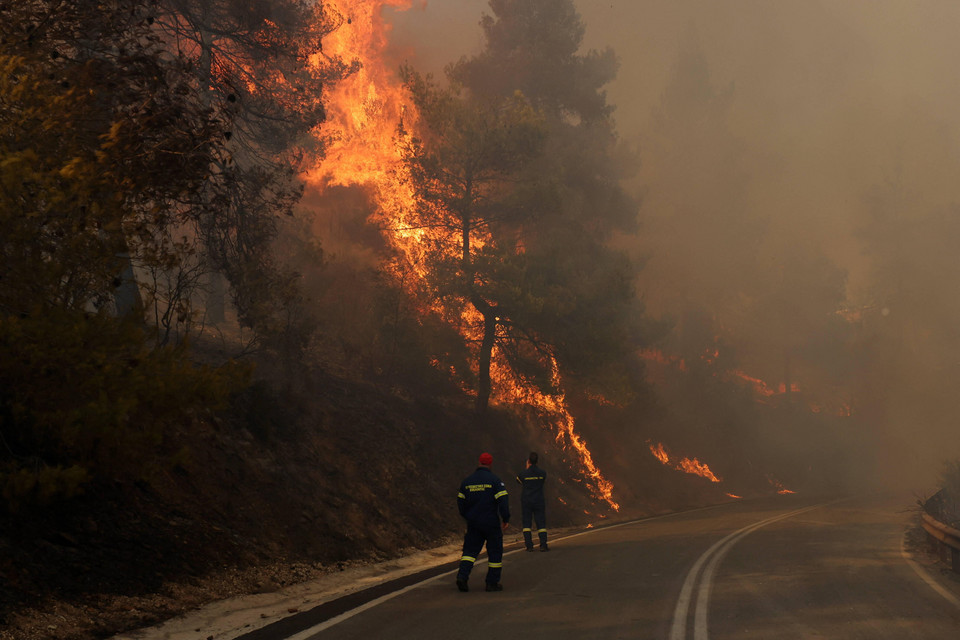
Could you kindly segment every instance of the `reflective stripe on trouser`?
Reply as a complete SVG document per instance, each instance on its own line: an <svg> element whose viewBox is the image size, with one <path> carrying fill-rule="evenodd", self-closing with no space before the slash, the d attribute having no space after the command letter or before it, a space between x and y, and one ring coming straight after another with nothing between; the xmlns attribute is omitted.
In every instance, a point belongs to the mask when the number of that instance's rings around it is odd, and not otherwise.
<svg viewBox="0 0 960 640"><path fill-rule="evenodd" d="M541 547L547 547L547 533L545 517L545 506L541 504L539 505L521 504L522 510L521 516L522 520L524 542L528 549L533 549L532 533L531 526L534 519L538 527L537 534L538 532L539 543Z"/></svg>
<svg viewBox="0 0 960 640"><path fill-rule="evenodd" d="M499 583L501 578L503 550L503 537L501 528L487 529L476 527L468 523L467 531L464 537L463 550L457 577L457 581L467 581L476 559L485 544L488 558L488 569L486 577L486 583Z"/></svg>

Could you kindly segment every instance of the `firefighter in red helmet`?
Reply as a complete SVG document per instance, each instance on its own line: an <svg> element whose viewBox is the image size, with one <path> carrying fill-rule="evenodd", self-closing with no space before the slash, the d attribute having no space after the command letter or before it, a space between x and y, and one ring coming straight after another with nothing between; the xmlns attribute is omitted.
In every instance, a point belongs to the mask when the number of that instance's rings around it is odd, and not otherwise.
<svg viewBox="0 0 960 640"><path fill-rule="evenodd" d="M507 528L510 517L507 492L504 484L491 470L493 459L489 453L482 453L479 458L479 467L461 483L457 498L459 513L466 520L467 530L464 537L463 550L456 581L458 589L464 592L468 591L468 578L478 555L485 543L488 557L488 569L486 577L486 591L502 591L501 579L503 550L503 531Z"/></svg>

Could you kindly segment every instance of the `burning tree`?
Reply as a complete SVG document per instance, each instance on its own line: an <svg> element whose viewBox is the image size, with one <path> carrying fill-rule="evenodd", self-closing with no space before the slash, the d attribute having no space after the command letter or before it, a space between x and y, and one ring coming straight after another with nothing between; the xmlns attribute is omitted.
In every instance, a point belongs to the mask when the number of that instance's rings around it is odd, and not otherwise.
<svg viewBox="0 0 960 640"><path fill-rule="evenodd" d="M612 52L577 54L584 30L571 2L491 3L499 19L485 18L488 45L480 55L452 66L449 89L441 89L409 69L405 73L407 91L398 92L383 65L386 28L378 12L381 6L407 4L401 0L370 2L350 0L339 8L349 19L325 44L325 50L344 57L357 56L357 71L330 94L330 152L312 177L322 185L369 184L378 209L371 217L400 257L386 269L408 284L423 278L430 295L427 307L464 326L477 347L478 407L485 407L492 391L488 378L494 346L513 374L546 390L558 391L554 365L560 363L566 376L576 371L586 383L627 394L630 385L622 363L641 336L636 323L641 314L633 289L633 266L605 244L612 230L629 228L637 210L620 188L614 128L602 90L617 68ZM408 142L398 154L394 142L398 130ZM535 79L548 76L553 79L548 87Z"/></svg>
<svg viewBox="0 0 960 640"><path fill-rule="evenodd" d="M420 134L407 155L412 180L423 203L421 224L439 220L448 233L445 246L430 246L431 254L443 256L429 281L442 282L460 300L468 300L483 330L473 333L479 343L477 405L482 411L493 391L505 401L531 406L546 426L555 429L565 448L576 451L594 494L616 509L611 484L600 474L583 439L576 433L565 395L574 386L585 397L627 399L639 383L632 351L649 337L642 322L642 308L633 290L634 266L607 243L613 231L632 229L637 209L619 185L630 160L622 154L602 87L614 77L617 64L612 51L579 53L585 27L570 0L492 0L493 15L482 20L487 45L479 55L449 67L450 94L437 91L416 74L406 74L419 116ZM521 128L515 120L477 115L519 103L539 120L537 130ZM480 189L473 173L482 167L487 174ZM490 376L498 381L499 390L490 390Z"/></svg>
<svg viewBox="0 0 960 640"><path fill-rule="evenodd" d="M426 235L426 280L431 293L444 303L446 314L452 318L462 317L469 325L479 316L481 342L478 354L477 409L484 412L491 393L490 370L495 340L517 341L525 330L516 323L513 315L519 296L514 292L520 285L515 278L523 257L523 243L517 232L528 210L522 204L523 170L543 149L544 134L539 116L520 95L505 99L489 99L438 88L408 68L403 74L420 116L422 136L408 138L405 154L419 206L419 225L432 230ZM463 302L470 302L473 312L462 310Z"/></svg>
<svg viewBox="0 0 960 640"><path fill-rule="evenodd" d="M342 0L337 9L349 18L324 43L326 53L356 60L355 71L328 96L329 122L319 132L329 144L325 159L310 176L323 191L335 186L362 185L374 208L366 220L384 233L382 272L416 302L422 325L443 318L475 348L466 368L460 360L461 351L439 348L430 364L459 378L476 391L476 404L481 411L493 400L508 406L531 406L545 427L555 430L565 449L575 450L597 496L610 502L610 486L595 467L567 409L563 379L572 372L607 389L629 390L621 364L630 354L637 316L630 264L605 244L611 230L628 227L637 210L620 189L613 154L617 141L601 89L616 68L612 53L576 55L584 30L570 1L539 24L524 27L556 32L545 39L532 32L516 33L519 44L491 37L486 51L475 60L485 75L517 68L528 80L547 70L539 67L562 55L550 77L567 82L552 88L564 97L561 101L535 90L529 95L510 72L505 83L492 88L451 72L447 89L407 68L402 87L385 64L387 26L379 12L384 6L409 6L408 0ZM503 61L501 48L516 45L528 53L516 61ZM510 21L512 7L492 3ZM541 10L550 3L519 3ZM552 39L561 41L559 49L550 48Z"/></svg>
<svg viewBox="0 0 960 640"><path fill-rule="evenodd" d="M641 312L632 288L633 266L605 243L611 230L631 228L636 209L619 187L611 106L606 104L601 87L614 76L616 65L612 52L578 54L584 28L571 2L524 1L490 3L496 15L482 21L488 44L478 57L462 60L448 72L452 88L444 93L409 69L404 74L418 114L418 136L408 145L407 158L421 213L416 225L444 229L447 237L431 248L433 277L441 300L445 291L469 302L479 317L477 407L482 410L489 400L491 355L495 345L515 376L548 392L560 392L554 364L560 364L566 374L580 373L582 386L592 385L603 394L629 395L623 347L643 340L636 326Z"/></svg>
<svg viewBox="0 0 960 640"><path fill-rule="evenodd" d="M644 323L642 306L633 288L637 270L624 255L609 246L612 232L633 230L636 223L637 205L624 192L620 182L631 170L634 159L618 144L612 106L607 103L603 87L615 77L618 63L612 50L580 52L585 28L571 0L491 0L492 13L481 20L487 46L477 56L463 59L449 69L450 79L477 95L499 96L505 100L519 91L542 115L546 135L544 151L526 171L531 184L515 232L523 247L523 263L513 279L523 293L514 313L517 324L535 329L538 342L551 345L550 354L561 366L564 377L576 376L581 389L603 396L629 397L636 382L629 370L634 346L644 344L651 336ZM541 375L534 379L551 382L550 377Z"/></svg>

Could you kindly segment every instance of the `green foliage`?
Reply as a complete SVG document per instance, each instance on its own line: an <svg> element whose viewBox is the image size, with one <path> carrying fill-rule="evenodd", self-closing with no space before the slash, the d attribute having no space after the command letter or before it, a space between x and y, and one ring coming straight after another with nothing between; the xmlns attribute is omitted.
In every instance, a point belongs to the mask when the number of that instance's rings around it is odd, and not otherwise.
<svg viewBox="0 0 960 640"><path fill-rule="evenodd" d="M232 365L219 369L192 366L187 342L160 348L194 316L190 297L213 264L230 275L243 322L260 330L283 356L297 355L305 342L294 275L276 266L271 253L274 215L287 212L299 196L295 154L287 153L295 138L322 119L319 84L337 74L306 64L330 24L319 7L297 2L263 4L221 1L191 3L126 0L91 5L34 0L0 4L0 260L0 481L9 507L70 495L89 481L143 477L170 452L171 434L194 423L199 415L222 404L230 391L243 386L249 371ZM135 273L157 331L142 326L142 308L135 305L128 319L111 317L120 287ZM203 76L203 47L212 28L218 32L213 65L229 59L239 76ZM188 29L194 28L196 50L183 44ZM183 22L193 12L217 23ZM240 85L245 105L236 104Z"/></svg>
<svg viewBox="0 0 960 640"><path fill-rule="evenodd" d="M230 392L246 384L250 369L233 364L217 369L193 366L186 347L151 348L151 338L142 326L131 321L75 311L51 309L39 316L0 316L0 436L0 485L11 508L22 502L40 502L74 493L83 483L92 480L141 479L169 453L171 434L213 409L223 407Z"/></svg>
<svg viewBox="0 0 960 640"><path fill-rule="evenodd" d="M421 226L442 230L431 235L426 254L429 295L444 301L448 318L464 317L459 310L469 304L482 317L481 340L477 352L477 408L484 412L489 398L491 359L498 329L510 327L510 312L497 292L510 287L515 273L506 257L516 250L516 228L521 219L516 204L519 185L536 181L526 170L543 151L546 135L542 117L519 92L506 97L489 97L462 92L455 86L443 90L407 67L402 74L419 112L423 138L406 137L405 158L419 202L418 214Z"/></svg>
<svg viewBox="0 0 960 640"><path fill-rule="evenodd" d="M123 249L117 234L122 218L119 198L96 155L98 149L72 144L66 134L90 116L90 100L76 89L63 89L45 77L44 70L20 57L0 54L0 235L5 274L0 283L0 307L25 312L39 305L54 304L77 308L91 302L106 303L116 269L116 255Z"/></svg>
<svg viewBox="0 0 960 640"><path fill-rule="evenodd" d="M612 49L579 53L586 29L572 0L491 0L490 5L494 15L485 15L481 23L486 39L486 49L473 58L463 59L452 68L452 77L482 94L507 95L519 90L532 101L534 105L554 118L571 118L575 120L605 121L613 111L601 88L615 78L618 63Z"/></svg>
<svg viewBox="0 0 960 640"><path fill-rule="evenodd" d="M0 303L25 313L38 303L100 309L113 301L120 271L135 269L147 306L161 330L158 341L176 340L193 329L197 315L192 304L211 271L219 271L229 280L241 323L275 339L295 276L278 265L271 252L278 216L289 213L300 196L299 162L319 151L308 134L323 118L322 87L346 71L342 62L317 59L321 40L336 24L321 4L286 0L267 3L218 0L196 2L120 0L104 5L33 0L0 5L0 164L3 168L2 216L3 251L11 266L11 277L0 284Z"/></svg>
<svg viewBox="0 0 960 640"><path fill-rule="evenodd" d="M210 175L211 163L222 155L222 128L214 114L187 91L184 61L164 54L150 30L148 9L126 3L91 11L72 5L59 7L56 20L43 19L53 9L43 1L4 5L0 27L0 166L4 167L0 196L0 250L8 270L0 284L0 310L27 315L49 306L74 309L102 309L114 300L122 270L131 260L146 269L173 270L192 258L188 246L170 239L184 221L197 213L188 198Z"/></svg>
<svg viewBox="0 0 960 640"><path fill-rule="evenodd" d="M454 318L466 300L484 317L484 337L478 355L481 384L489 349L498 348L518 377L547 391L555 391L555 363L565 377L572 375L594 395L624 396L637 379L629 373L631 353L650 339L633 285L635 267L608 244L612 231L633 229L638 208L619 186L625 171L603 86L614 78L617 65L612 51L579 53L585 29L571 0L499 0L489 3L494 14L482 20L487 45L481 53L447 68L451 88L443 91L407 69L405 77L426 131L408 150L414 184L425 205L420 213L425 225L448 228L447 245L432 247L431 282Z"/></svg>

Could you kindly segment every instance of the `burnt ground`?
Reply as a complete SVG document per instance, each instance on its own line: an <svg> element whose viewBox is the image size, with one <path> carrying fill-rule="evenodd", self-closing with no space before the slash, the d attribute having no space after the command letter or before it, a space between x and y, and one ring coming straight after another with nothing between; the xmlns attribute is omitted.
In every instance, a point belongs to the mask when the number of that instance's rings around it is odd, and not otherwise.
<svg viewBox="0 0 960 640"><path fill-rule="evenodd" d="M413 400L370 385L315 374L295 392L279 393L260 383L238 398L231 412L183 426L174 437L179 454L137 482L87 486L82 495L44 508L3 515L0 531L0 640L90 640L152 625L215 600L242 594L269 592L360 563L374 562L444 543L462 532L455 504L456 486L474 467L478 452L488 450L495 456L494 470L505 479L520 470L527 451L535 447L547 461L564 459L549 434L532 432L511 415L494 411L479 426L466 398ZM576 471L558 463L549 465L559 501L551 513L551 527L584 524L600 511L584 490Z"/></svg>

